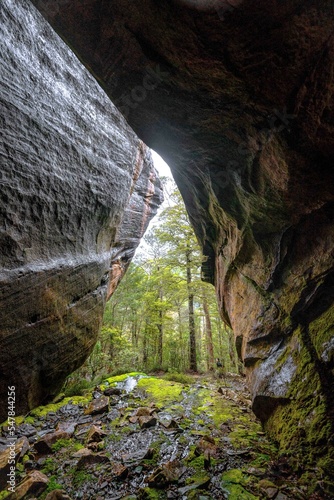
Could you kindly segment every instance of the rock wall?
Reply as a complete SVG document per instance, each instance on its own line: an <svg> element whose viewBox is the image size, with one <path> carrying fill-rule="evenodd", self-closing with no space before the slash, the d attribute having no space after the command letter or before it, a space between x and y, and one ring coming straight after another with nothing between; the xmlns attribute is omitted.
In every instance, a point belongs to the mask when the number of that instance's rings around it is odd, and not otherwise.
<svg viewBox="0 0 334 500"><path fill-rule="evenodd" d="M246 366L253 397L253 409L287 453L295 453L297 462L317 463L324 476L333 470L333 407L334 342L333 337L333 239L334 77L334 21L333 0L294 0L283 2L276 0L211 1L171 0L162 3L153 0L106 2L98 0L57 0L52 5L46 0L32 1L85 63L143 140L162 155L169 164L183 196L193 224L208 259L204 268L205 278L215 283L223 317L234 329L239 354Z"/></svg>
<svg viewBox="0 0 334 500"><path fill-rule="evenodd" d="M56 393L67 375L82 364L94 345L101 322L106 296L112 292L121 278L148 223L162 200L161 186L153 165L150 152L129 127L101 88L30 2L23 0L2 0L0 13L1 27L1 120L2 138L0 146L1 161L0 180L0 295L0 373L1 421L7 417L7 386L16 386L16 414L24 412Z"/></svg>

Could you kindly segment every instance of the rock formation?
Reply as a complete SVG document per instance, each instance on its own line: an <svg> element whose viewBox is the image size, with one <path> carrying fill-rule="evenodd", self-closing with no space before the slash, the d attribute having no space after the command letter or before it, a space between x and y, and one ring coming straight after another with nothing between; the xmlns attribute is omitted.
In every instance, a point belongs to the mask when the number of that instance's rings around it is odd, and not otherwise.
<svg viewBox="0 0 334 500"><path fill-rule="evenodd" d="M16 415L44 401L58 391L67 375L82 364L94 345L101 322L106 296L112 292L123 274L146 227L162 199L161 188L147 147L139 140L101 88L29 1L4 0L1 4L1 128L0 215L1 282L0 323L0 368L1 422L7 417L7 386L16 386Z"/></svg>
<svg viewBox="0 0 334 500"><path fill-rule="evenodd" d="M322 471L334 470L328 454L333 444L333 378L334 356L333 323L333 231L334 81L334 16L332 0L293 0L286 2L275 0L212 1L170 0L161 3L153 0L106 2L98 0L59 0L52 3L46 0L32 1L95 76L141 138L168 161L183 196L193 224L208 258L204 270L205 278L215 283L223 317L234 328L239 354L246 366L253 397L253 409L285 450L294 450L299 461L318 464Z"/></svg>

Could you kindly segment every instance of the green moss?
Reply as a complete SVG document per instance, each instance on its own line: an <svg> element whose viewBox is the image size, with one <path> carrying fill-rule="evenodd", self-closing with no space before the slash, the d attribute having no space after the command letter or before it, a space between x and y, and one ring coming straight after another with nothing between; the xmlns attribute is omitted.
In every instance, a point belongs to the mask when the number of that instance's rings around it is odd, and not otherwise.
<svg viewBox="0 0 334 500"><path fill-rule="evenodd" d="M86 404L92 400L91 396L77 396L73 397L69 397L64 399L60 402L38 407L31 411L31 416L38 418L46 416L49 412L55 412L64 406L70 403L73 404L82 405Z"/></svg>
<svg viewBox="0 0 334 500"><path fill-rule="evenodd" d="M182 392L184 389L183 385L176 382L170 382L162 379L151 377L139 379L138 388L144 389L155 402L159 406L163 406L169 403L177 401L181 401L183 399Z"/></svg>
<svg viewBox="0 0 334 500"><path fill-rule="evenodd" d="M73 479L73 486L76 487L80 486L82 483L91 481L93 478L92 474L84 470L79 470L75 469L75 473L72 475Z"/></svg>
<svg viewBox="0 0 334 500"><path fill-rule="evenodd" d="M160 492L157 490L152 488L146 487L140 491L139 498L141 500L159 500L160 497L161 499L161 492Z"/></svg>
<svg viewBox="0 0 334 500"><path fill-rule="evenodd" d="M250 483L250 478L246 475L239 469L232 469L222 474L222 489L227 493L229 500L254 500L258 498L244 488Z"/></svg>
<svg viewBox="0 0 334 500"><path fill-rule="evenodd" d="M0 500L4 500L5 498L9 496L10 492L7 490L0 492Z"/></svg>
<svg viewBox="0 0 334 500"><path fill-rule="evenodd" d="M71 446L72 442L70 439L59 439L53 444L51 448L53 452L56 452L62 449L63 448L68 448Z"/></svg>
<svg viewBox="0 0 334 500"><path fill-rule="evenodd" d="M165 380L173 381L187 385L189 385L193 383L194 381L193 377L190 376L182 373L172 372L171 373L167 373L164 377Z"/></svg>
<svg viewBox="0 0 334 500"><path fill-rule="evenodd" d="M230 500L256 500L260 498L261 497L256 496L244 489L241 485L237 484L228 483L227 485L223 484L222 487L228 496L226 497Z"/></svg>
<svg viewBox="0 0 334 500"><path fill-rule="evenodd" d="M334 308L329 308L328 310L313 322L309 325L309 333L313 344L317 352L317 357L321 358L327 342L331 341L334 335Z"/></svg>
<svg viewBox="0 0 334 500"><path fill-rule="evenodd" d="M58 466L55 462L53 458L47 458L41 471L42 472L47 475L52 474L57 471Z"/></svg>
<svg viewBox="0 0 334 500"><path fill-rule="evenodd" d="M103 383L104 384L101 385L106 386L106 382L108 382L108 385L111 386L115 386L118 382L122 382L126 380L127 378L131 377L142 376L146 376L146 374L141 372L129 372L131 373L127 373L120 375L114 376L106 379Z"/></svg>
<svg viewBox="0 0 334 500"><path fill-rule="evenodd" d="M49 482L47 488L43 493L43 494L40 498L43 500L47 495L50 492L54 490L62 489L63 487L64 486L57 482L57 478L56 476L52 476L50 477L49 478Z"/></svg>

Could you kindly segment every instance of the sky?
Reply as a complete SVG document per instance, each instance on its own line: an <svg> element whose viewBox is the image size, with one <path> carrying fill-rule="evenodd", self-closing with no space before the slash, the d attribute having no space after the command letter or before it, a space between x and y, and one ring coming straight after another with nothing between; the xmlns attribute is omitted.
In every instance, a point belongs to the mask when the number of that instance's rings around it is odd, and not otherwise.
<svg viewBox="0 0 334 500"><path fill-rule="evenodd" d="M152 156L155 168L158 170L160 176L172 177L172 175L169 167L167 164L155 151L151 150L152 154Z"/></svg>
<svg viewBox="0 0 334 500"><path fill-rule="evenodd" d="M155 151L151 150L154 165L157 170L160 177L164 176L170 179L170 182L168 182L168 185L174 185L172 176L170 168L167 164ZM143 238L136 251L136 256L138 261L140 261L140 258L148 254L148 246ZM162 212L169 204L168 199L168 194L164 191L165 200L158 210L158 214ZM150 222L146 234L155 226L159 224L157 215Z"/></svg>

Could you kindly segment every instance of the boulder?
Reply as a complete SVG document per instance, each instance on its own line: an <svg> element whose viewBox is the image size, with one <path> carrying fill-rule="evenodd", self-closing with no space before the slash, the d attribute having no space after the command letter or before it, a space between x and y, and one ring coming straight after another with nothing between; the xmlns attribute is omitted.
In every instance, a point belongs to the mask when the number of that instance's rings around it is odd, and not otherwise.
<svg viewBox="0 0 334 500"><path fill-rule="evenodd" d="M34 447L37 453L40 454L47 454L52 453L52 447L58 440L63 439L67 439L70 437L68 433L60 430L55 432L46 434L46 435L41 438L35 443L34 442Z"/></svg>
<svg viewBox="0 0 334 500"><path fill-rule="evenodd" d="M85 450L85 452L82 452L82 453L77 464L77 469L82 469L88 467L92 465L109 463L110 461L108 457L100 453L93 453L90 449L88 454Z"/></svg>
<svg viewBox="0 0 334 500"><path fill-rule="evenodd" d="M15 489L15 493L10 493L6 498L9 500L22 500L25 498L31 498L34 496L39 496L47 487L49 480L44 474L38 471L33 471L28 474L22 482L17 485Z"/></svg>
<svg viewBox="0 0 334 500"><path fill-rule="evenodd" d="M28 439L26 437L22 437L16 440L8 439L7 447L4 450L0 452L0 489L4 489L7 484L8 476L7 476L10 471L10 467L14 465L23 457L30 447ZM14 460L14 464L10 463Z"/></svg>
<svg viewBox="0 0 334 500"><path fill-rule="evenodd" d="M177 483L182 474L185 472L185 467L183 467L181 463L177 461L172 461L158 467L148 478L147 481L149 486L152 487L163 489L167 487L171 484Z"/></svg>
<svg viewBox="0 0 334 500"><path fill-rule="evenodd" d="M94 425L89 429L86 440L87 443L97 443L103 440L104 437L107 436L107 433L101 429L101 428Z"/></svg>
<svg viewBox="0 0 334 500"><path fill-rule="evenodd" d="M114 477L114 478L118 480L122 480L126 478L128 475L129 471L127 467L119 462L111 462L111 473Z"/></svg>
<svg viewBox="0 0 334 500"><path fill-rule="evenodd" d="M105 396L101 396L100 398L94 399L91 402L85 410L84 413L87 415L94 415L108 412L109 410L109 398Z"/></svg>
<svg viewBox="0 0 334 500"><path fill-rule="evenodd" d="M8 384L16 387L17 414L24 414L30 409L52 398L60 389L67 375L80 366L93 349L101 324L106 299L112 294L127 268L141 237L162 199L161 186L153 165L150 151L134 133L98 84L73 53L57 35L30 2L3 0L0 13L1 39L5 41L1 53L1 138L0 209L0 282L1 292L0 315L0 422L5 419Z"/></svg>
<svg viewBox="0 0 334 500"><path fill-rule="evenodd" d="M157 418L152 416L140 416L142 417L138 417L138 420L139 424L142 429L153 427L157 424Z"/></svg>

